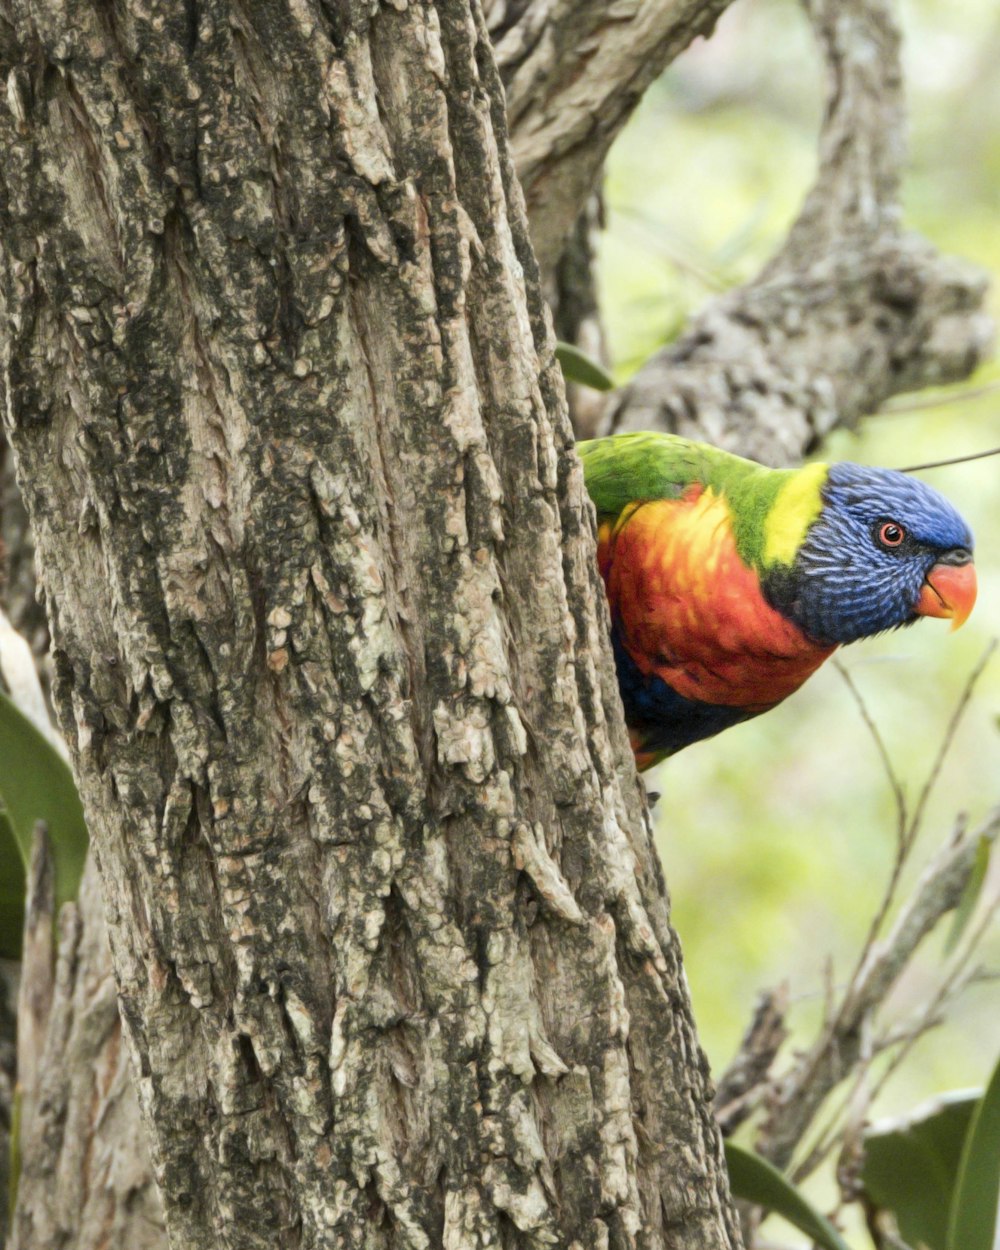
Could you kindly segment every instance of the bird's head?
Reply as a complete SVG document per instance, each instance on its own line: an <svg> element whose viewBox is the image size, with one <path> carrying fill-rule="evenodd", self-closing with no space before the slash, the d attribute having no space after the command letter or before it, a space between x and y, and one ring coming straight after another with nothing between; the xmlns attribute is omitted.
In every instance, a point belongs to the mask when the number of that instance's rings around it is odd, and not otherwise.
<svg viewBox="0 0 1000 1250"><path fill-rule="evenodd" d="M953 506L926 483L892 470L840 463L832 465L820 489L821 505L788 570L775 570L773 585L775 602L808 634L819 641L842 644L912 623L920 616L951 617L954 628L966 621L976 599L976 578L972 558L973 539L970 530Z"/></svg>

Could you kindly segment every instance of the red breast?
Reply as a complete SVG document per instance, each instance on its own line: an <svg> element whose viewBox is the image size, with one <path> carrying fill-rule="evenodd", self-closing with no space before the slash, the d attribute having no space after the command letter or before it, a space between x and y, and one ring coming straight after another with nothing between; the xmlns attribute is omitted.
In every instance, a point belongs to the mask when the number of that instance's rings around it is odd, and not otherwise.
<svg viewBox="0 0 1000 1250"><path fill-rule="evenodd" d="M624 644L642 673L656 673L682 696L708 703L762 710L781 701L801 685L835 649L812 642L798 627L771 607L764 599L756 571L742 563L735 545L726 501L709 489L694 488L678 500L658 500L637 504L624 511L614 527L606 523L599 532L599 566L606 585L612 614L618 622Z"/></svg>

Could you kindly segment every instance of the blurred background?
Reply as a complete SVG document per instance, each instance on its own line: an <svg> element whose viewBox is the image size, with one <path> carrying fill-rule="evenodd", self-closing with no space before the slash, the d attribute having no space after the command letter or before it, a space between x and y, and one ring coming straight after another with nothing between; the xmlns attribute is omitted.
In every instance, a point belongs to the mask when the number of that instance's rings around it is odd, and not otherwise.
<svg viewBox="0 0 1000 1250"><path fill-rule="evenodd" d="M717 1073L734 1053L761 988L790 983L795 1045L813 1040L830 960L834 983L849 975L893 863L895 810L885 770L843 677L829 664L777 711L689 749L646 777L663 796L656 810L659 839L703 1044ZM822 67L802 8L791 0L739 0L723 17L710 41L698 41L651 90L611 153L606 186L608 224L600 257L601 290L615 378L621 384L712 294L751 277L779 244L812 180L823 90ZM901 5L912 140L904 200L907 223L946 252L963 256L992 273L992 313L1000 321L1000 11L996 0L911 0ZM1000 461L999 457L922 474L958 505L975 532L981 597L969 623L956 634L935 620L840 653L881 733L912 803L920 789L970 671L1000 628ZM1000 447L1000 367L995 360L961 386L897 399L853 434L839 433L819 456L896 467ZM904 1113L935 1092L983 1084L1000 1051L1000 984L985 979L966 993L943 1025L924 1038L888 1084L875 1110L883 1114ZM943 841L960 812L975 821L1000 801L1000 661L997 655L979 681L929 806L917 867ZM941 969L945 924L891 1004L901 1017L926 998ZM985 969L1000 975L1000 936L995 927L982 952ZM1000 890L995 861L986 892Z"/></svg>

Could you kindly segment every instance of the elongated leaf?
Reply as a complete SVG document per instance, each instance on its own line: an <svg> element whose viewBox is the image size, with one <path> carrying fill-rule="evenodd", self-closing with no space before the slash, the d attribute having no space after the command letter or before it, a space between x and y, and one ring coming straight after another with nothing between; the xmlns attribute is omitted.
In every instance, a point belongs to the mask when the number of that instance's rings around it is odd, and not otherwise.
<svg viewBox="0 0 1000 1250"><path fill-rule="evenodd" d="M732 1193L737 1197L756 1204L782 1217L826 1250L848 1250L847 1245L836 1230L777 1169L761 1157L726 1140L725 1151Z"/></svg>
<svg viewBox="0 0 1000 1250"><path fill-rule="evenodd" d="M18 844L6 811L0 811L0 958L19 959L22 945L26 883L25 870Z"/></svg>
<svg viewBox="0 0 1000 1250"><path fill-rule="evenodd" d="M602 366L573 345L559 340L556 346L556 357L561 366L565 379L599 391L608 391L614 389L614 382L612 378Z"/></svg>
<svg viewBox="0 0 1000 1250"><path fill-rule="evenodd" d="M998 1061L987 1088L976 1108L964 1142L956 1186L951 1203L948 1232L947 1250L993 1250L997 1232L998 1202L1000 1195L1000 1059Z"/></svg>
<svg viewBox="0 0 1000 1250"><path fill-rule="evenodd" d="M957 1179L963 1146L982 1092L975 1090L946 1094L905 1119L874 1126L865 1133L862 1180L868 1200L876 1208L893 1212L904 1242L913 1246L925 1246L930 1250L946 1250L949 1211Z"/></svg>
<svg viewBox="0 0 1000 1250"><path fill-rule="evenodd" d="M6 696L0 693L0 797L6 809L25 869L30 856L34 828L37 821L43 821L48 829L55 865L56 907L75 897L87 852L88 837L81 804L70 769L46 739Z"/></svg>

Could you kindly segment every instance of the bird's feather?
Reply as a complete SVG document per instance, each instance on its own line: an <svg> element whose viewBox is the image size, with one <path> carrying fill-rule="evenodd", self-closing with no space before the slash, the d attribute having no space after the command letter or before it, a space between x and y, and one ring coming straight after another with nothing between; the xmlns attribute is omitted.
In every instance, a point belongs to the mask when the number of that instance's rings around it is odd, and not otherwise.
<svg viewBox="0 0 1000 1250"><path fill-rule="evenodd" d="M908 623L922 612L920 592L937 560L961 566L971 559L971 534L952 506L923 484L892 471L814 464L798 470L775 470L675 436L637 432L579 444L586 482L598 515L598 560L611 612L612 637L625 712L640 767L774 706L797 688L841 642ZM909 544L898 552L879 545L879 526L897 517Z"/></svg>

